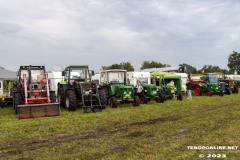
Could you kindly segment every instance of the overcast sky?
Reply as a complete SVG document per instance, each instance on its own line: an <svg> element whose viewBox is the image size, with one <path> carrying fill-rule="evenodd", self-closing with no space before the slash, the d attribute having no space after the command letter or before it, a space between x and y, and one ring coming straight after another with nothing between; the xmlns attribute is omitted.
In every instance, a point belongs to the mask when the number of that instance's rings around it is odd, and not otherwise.
<svg viewBox="0 0 240 160"><path fill-rule="evenodd" d="M86 64L97 72L103 66L107 66L115 63L130 62L134 66L135 70L139 70L143 61L155 61L173 66L177 66L182 63L186 63L200 69L205 65L212 65L227 69L228 57L233 51L240 52L240 0L230 0L226 1L222 0L0 0L0 65L11 70L18 70L20 65L45 65L49 71L54 66L60 66L63 70L65 66L72 64L81 65Z"/></svg>

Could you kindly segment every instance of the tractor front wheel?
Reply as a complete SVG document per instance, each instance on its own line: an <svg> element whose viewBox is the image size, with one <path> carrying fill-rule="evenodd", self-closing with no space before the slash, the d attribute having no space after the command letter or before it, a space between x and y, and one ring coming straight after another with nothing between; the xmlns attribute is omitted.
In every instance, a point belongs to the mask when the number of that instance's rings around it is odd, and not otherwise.
<svg viewBox="0 0 240 160"><path fill-rule="evenodd" d="M211 91L207 91L207 96L211 97L212 96L212 92Z"/></svg>
<svg viewBox="0 0 240 160"><path fill-rule="evenodd" d="M157 98L156 97L156 102L161 103L163 103L165 100L165 95L161 93L160 92Z"/></svg>
<svg viewBox="0 0 240 160"><path fill-rule="evenodd" d="M139 97L141 105L142 104L147 104L147 100L148 102L146 95L145 94L141 94Z"/></svg>
<svg viewBox="0 0 240 160"><path fill-rule="evenodd" d="M138 96L134 96L134 99L133 106L139 106L140 104L140 100Z"/></svg>
<svg viewBox="0 0 240 160"><path fill-rule="evenodd" d="M67 92L66 90L65 105L66 109L68 109L70 111L75 111L76 109L77 104L77 100L76 93L72 90L68 90Z"/></svg>
<svg viewBox="0 0 240 160"><path fill-rule="evenodd" d="M117 108L117 98L115 97L111 97L110 99L110 103L109 104L111 108Z"/></svg>
<svg viewBox="0 0 240 160"><path fill-rule="evenodd" d="M220 91L219 96L223 96L224 95L223 91Z"/></svg>

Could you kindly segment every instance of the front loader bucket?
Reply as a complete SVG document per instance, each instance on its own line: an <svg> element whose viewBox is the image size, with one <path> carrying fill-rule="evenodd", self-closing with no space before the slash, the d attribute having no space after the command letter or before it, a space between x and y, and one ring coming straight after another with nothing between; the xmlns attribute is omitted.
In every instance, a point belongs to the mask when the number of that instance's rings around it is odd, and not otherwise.
<svg viewBox="0 0 240 160"><path fill-rule="evenodd" d="M18 115L19 119L26 119L33 118L44 117L59 116L60 114L60 107L59 103L47 103L43 104L34 104L22 105L18 105L17 111L18 109Z"/></svg>

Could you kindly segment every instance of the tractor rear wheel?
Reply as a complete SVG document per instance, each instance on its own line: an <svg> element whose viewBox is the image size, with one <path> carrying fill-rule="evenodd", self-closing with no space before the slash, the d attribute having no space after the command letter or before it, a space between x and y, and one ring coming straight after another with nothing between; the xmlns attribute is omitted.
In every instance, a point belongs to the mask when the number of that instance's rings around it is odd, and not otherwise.
<svg viewBox="0 0 240 160"><path fill-rule="evenodd" d="M67 90L69 91L66 91L65 104L66 109L68 109L70 111L75 111L77 106L77 99L75 91L71 90Z"/></svg>
<svg viewBox="0 0 240 160"><path fill-rule="evenodd" d="M110 100L110 107L113 108L117 108L117 98L115 97L111 97Z"/></svg>
<svg viewBox="0 0 240 160"><path fill-rule="evenodd" d="M57 102L60 103L60 106L65 107L64 94L63 86L58 86L57 98Z"/></svg>
<svg viewBox="0 0 240 160"><path fill-rule="evenodd" d="M140 100L138 96L134 96L133 106L139 106L140 104Z"/></svg>
<svg viewBox="0 0 240 160"><path fill-rule="evenodd" d="M108 91L107 88L103 88L99 89L99 94L101 105L107 105L108 101L107 99L108 95Z"/></svg>
<svg viewBox="0 0 240 160"><path fill-rule="evenodd" d="M198 85L195 89L195 95L197 96L201 96L202 95L202 91L200 87Z"/></svg>
<svg viewBox="0 0 240 160"><path fill-rule="evenodd" d="M55 103L56 101L56 96L55 91L50 91L50 99L51 103Z"/></svg>
<svg viewBox="0 0 240 160"><path fill-rule="evenodd" d="M237 86L235 85L234 84L232 93L234 93L238 94L239 90Z"/></svg>
<svg viewBox="0 0 240 160"><path fill-rule="evenodd" d="M18 92L14 94L14 107L13 105L16 114L18 114L18 105L21 105L23 101L22 94Z"/></svg>

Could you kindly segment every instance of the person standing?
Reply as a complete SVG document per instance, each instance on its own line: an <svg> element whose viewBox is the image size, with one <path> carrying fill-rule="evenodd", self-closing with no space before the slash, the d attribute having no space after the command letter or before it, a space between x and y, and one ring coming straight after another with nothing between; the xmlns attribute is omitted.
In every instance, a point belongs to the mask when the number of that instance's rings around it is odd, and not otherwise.
<svg viewBox="0 0 240 160"><path fill-rule="evenodd" d="M137 96L139 96L139 98L142 93L143 88L141 84L141 81L139 80L137 80L136 90L137 88L136 93L137 91Z"/></svg>
<svg viewBox="0 0 240 160"><path fill-rule="evenodd" d="M192 100L191 89L191 83L189 79L187 79L186 87L187 91L187 94L188 98L186 98Z"/></svg>

